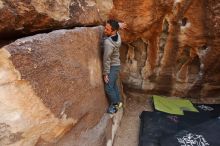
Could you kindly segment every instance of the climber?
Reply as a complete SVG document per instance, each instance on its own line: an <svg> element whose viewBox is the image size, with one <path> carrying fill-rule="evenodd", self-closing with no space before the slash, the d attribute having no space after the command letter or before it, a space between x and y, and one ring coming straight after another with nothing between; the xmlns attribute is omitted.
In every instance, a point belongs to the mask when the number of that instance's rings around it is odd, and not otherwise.
<svg viewBox="0 0 220 146"><path fill-rule="evenodd" d="M106 37L104 40L104 45L103 64L103 76L105 84L105 91L109 99L110 103L110 105L107 111L107 112L112 114L117 112L119 108L123 107L122 106L122 104L119 90L117 84L117 80L120 69L120 53L119 49L121 45L121 38L118 32L119 28L123 28L122 29L126 28L126 24L124 23L120 23L115 20L108 20L105 25L104 32Z"/></svg>

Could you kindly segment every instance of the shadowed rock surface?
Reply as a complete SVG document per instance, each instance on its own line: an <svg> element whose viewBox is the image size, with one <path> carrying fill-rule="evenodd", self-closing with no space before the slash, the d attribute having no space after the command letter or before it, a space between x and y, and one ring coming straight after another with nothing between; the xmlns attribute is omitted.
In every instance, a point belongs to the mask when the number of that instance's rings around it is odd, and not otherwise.
<svg viewBox="0 0 220 146"><path fill-rule="evenodd" d="M68 145L77 145L81 143L87 145L92 141L82 141L83 137L93 138L93 143L97 145L102 145L112 138L111 131L112 122L110 115L104 115L107 107L107 98L105 97L103 83L102 79L100 45L103 31L101 26L91 28L77 28L73 30L62 30L54 31L48 34L41 34L20 39L0 49L1 60L0 75L0 89L1 99L0 114L2 115L0 119L2 133L0 142L1 146L10 144L15 145L30 146L36 144L40 146L48 144L61 146ZM65 140L56 143L68 131L70 136L65 136ZM95 128L98 124L99 128ZM97 135L94 137L94 132ZM12 139L11 137L17 137Z"/></svg>

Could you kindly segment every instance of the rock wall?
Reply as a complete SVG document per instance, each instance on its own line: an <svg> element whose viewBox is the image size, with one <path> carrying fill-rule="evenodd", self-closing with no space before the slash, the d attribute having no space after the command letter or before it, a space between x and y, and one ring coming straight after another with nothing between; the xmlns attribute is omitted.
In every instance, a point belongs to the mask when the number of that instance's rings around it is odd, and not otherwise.
<svg viewBox="0 0 220 146"><path fill-rule="evenodd" d="M110 116L105 114L107 106L107 99L105 96L102 78L100 46L103 29L102 27L92 27L90 28L77 28L73 30L59 30L46 34L40 34L30 37L20 39L0 49L0 101L0 145L21 146L31 146L36 145L43 146L56 145L61 146L78 145L83 144L88 145L92 143L96 145L102 145L112 138L111 133L112 120ZM84 141L85 137L93 141Z"/></svg>
<svg viewBox="0 0 220 146"><path fill-rule="evenodd" d="M123 112L119 112L116 116L112 116L105 114L108 103L104 91L101 69L101 43L103 31L103 27L91 27L100 25L107 17L113 5L112 0L105 1L95 0L57 0L53 1L49 0L14 0L10 1L4 0L0 0L0 93L1 97L0 108L0 126L0 145L19 146L45 146L94 145L98 146L107 145L112 145L115 133ZM76 28L71 30L62 30L54 31L48 34L40 34L61 28ZM34 36L24 38L14 41L16 38L33 35L38 34Z"/></svg>
<svg viewBox="0 0 220 146"><path fill-rule="evenodd" d="M96 25L100 23L100 18L97 7L95 1L91 0L9 0L11 1L5 0L0 0L0 39L11 38L20 36L24 35L28 35L45 31L63 28L72 28L76 26L87 26Z"/></svg>
<svg viewBox="0 0 220 146"><path fill-rule="evenodd" d="M121 50L123 66L122 78L125 86L130 90L145 92L149 94L159 94L186 97L199 98L215 98L220 96L219 88L220 90L220 63L219 59L220 53L219 51L220 47L219 33L220 29L220 21L219 17L220 9L219 0L160 0L156 1L152 0L146 1L137 0L135 1L113 0L114 4L110 17L126 22L129 25L127 31L121 32L123 39L125 42Z"/></svg>
<svg viewBox="0 0 220 146"><path fill-rule="evenodd" d="M104 92L101 71L101 55L100 44L103 31L101 27L87 27L99 25L109 17L128 23L128 29L120 32L124 41L121 51L122 70L121 75L122 80L127 90L147 94L157 94L205 99L216 98L220 96L219 90L220 86L220 38L220 10L219 0L150 0L146 1L140 0L131 1L121 0L53 0L10 0L0 0L0 39L10 39L63 28L71 28L79 26L87 26L68 30L59 30L46 34L41 34L20 39L4 47L9 40L0 41L0 46L4 46L0 50L0 145L19 146L30 146L35 145L39 146L100 145L111 145L114 134L122 113L113 118L106 114L107 101Z"/></svg>

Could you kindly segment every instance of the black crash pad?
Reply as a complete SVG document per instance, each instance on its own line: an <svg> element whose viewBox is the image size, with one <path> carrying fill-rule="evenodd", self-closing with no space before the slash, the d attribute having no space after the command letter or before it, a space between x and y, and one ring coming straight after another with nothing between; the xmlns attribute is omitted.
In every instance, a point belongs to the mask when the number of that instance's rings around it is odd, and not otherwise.
<svg viewBox="0 0 220 146"><path fill-rule="evenodd" d="M176 134L177 133L182 130L189 129L194 127L205 122L215 118L219 116L220 114L220 106L219 104L215 104L211 105L212 104L194 104L194 106L198 109L199 113L185 111L183 116L181 115L174 115L165 113L158 111L151 112L143 111L140 116L141 121L140 125L139 140L139 146L160 146L161 140L169 137Z"/></svg>
<svg viewBox="0 0 220 146"><path fill-rule="evenodd" d="M207 122L194 126L191 128L184 130L181 131L172 136L161 140L161 146L220 146L220 139L219 141L220 135L220 118L216 118Z"/></svg>
<svg viewBox="0 0 220 146"><path fill-rule="evenodd" d="M160 140L173 135L179 131L185 129L187 129L191 127L199 124L210 119L207 115L195 113L195 112L190 113L183 115L185 116L166 114L168 113L158 112L159 111L151 112L143 111L140 116L141 122L140 126L139 139L139 146L160 146Z"/></svg>

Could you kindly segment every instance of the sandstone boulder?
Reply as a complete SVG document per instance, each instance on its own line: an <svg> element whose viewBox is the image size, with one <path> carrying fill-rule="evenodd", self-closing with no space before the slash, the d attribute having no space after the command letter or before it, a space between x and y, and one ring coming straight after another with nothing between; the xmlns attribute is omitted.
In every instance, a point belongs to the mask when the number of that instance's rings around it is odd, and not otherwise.
<svg viewBox="0 0 220 146"><path fill-rule="evenodd" d="M2 39L8 38L12 38L17 37L21 35L29 35L29 34L63 28L71 28L77 26L87 26L96 25L100 23L100 17L96 6L96 2L92 0L33 0L9 0L11 1L4 0L0 0L0 35Z"/></svg>
<svg viewBox="0 0 220 146"><path fill-rule="evenodd" d="M119 20L124 21L128 24L128 29L122 32L122 37L125 42L121 50L123 66L122 76L124 84L129 89L141 90L149 94L159 94L185 97L200 98L215 98L220 96L219 90L220 86L219 82L220 78L219 74L220 70L219 68L220 64L218 59L220 55L219 50L220 46L219 33L220 29L219 8L218 1L204 0L182 0L178 1L174 0L144 1L138 0L134 1L118 0L114 0L114 5L110 17L115 18Z"/></svg>
<svg viewBox="0 0 220 146"><path fill-rule="evenodd" d="M102 34L102 27L94 27L92 28L78 28L71 30L59 30L46 34L40 34L30 37L20 39L0 49L0 101L0 145L24 146L43 145L57 145L61 146L68 145L80 144L85 137L93 140L92 142L97 145L103 145L111 136L111 126L112 124L110 116L105 114L107 106L107 99L104 92L101 69L101 53L100 46ZM87 145L92 141L83 141ZM66 133L67 136L63 137Z"/></svg>

